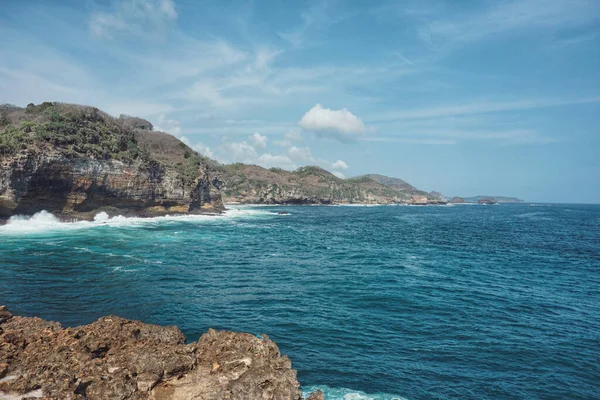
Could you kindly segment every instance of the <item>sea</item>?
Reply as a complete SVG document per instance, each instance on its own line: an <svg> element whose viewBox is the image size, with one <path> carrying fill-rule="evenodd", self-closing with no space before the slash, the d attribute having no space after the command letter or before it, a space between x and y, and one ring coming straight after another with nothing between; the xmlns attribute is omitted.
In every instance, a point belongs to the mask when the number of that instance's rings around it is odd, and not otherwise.
<svg viewBox="0 0 600 400"><path fill-rule="evenodd" d="M145 219L97 215L94 222L62 223L45 211L30 217L14 217L0 228L0 301L16 315L37 316L69 326L83 325L110 314L162 325L177 325L192 342L210 327L268 335L291 359L305 394L320 388L329 400L506 399L600 399L600 205L501 204L489 205L347 207L343 206L231 206L223 216L180 216Z"/></svg>

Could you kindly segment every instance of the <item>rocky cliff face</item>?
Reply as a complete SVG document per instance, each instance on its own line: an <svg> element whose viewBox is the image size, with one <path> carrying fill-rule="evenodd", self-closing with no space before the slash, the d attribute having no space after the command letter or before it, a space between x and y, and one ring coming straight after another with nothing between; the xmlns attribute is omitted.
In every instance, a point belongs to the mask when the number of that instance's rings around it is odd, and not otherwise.
<svg viewBox="0 0 600 400"><path fill-rule="evenodd" d="M221 204L218 192L206 169L199 168L195 179L189 181L183 180L175 170L156 163L146 163L138 161L129 164L116 160L70 159L59 153L49 154L22 153L13 157L1 159L0 182L0 218L18 214L30 215L43 209L65 217L92 218L97 211L105 211L109 214L153 216L169 213L189 213L220 209Z"/></svg>
<svg viewBox="0 0 600 400"><path fill-rule="evenodd" d="M54 103L45 103L38 106L31 105L24 109L2 110L0 133L0 219L19 214L31 215L44 209L66 218L91 219L100 210L112 215L154 216L163 214L217 212L223 209L219 191L222 183L214 177L209 163L178 140L165 133L151 132L152 125L138 118L122 116L117 120L94 108Z"/></svg>
<svg viewBox="0 0 600 400"><path fill-rule="evenodd" d="M302 398L296 375L288 358L280 355L277 345L264 335L259 338L250 334L210 330L195 343L185 344L185 337L178 328L156 326L112 316L102 318L89 325L63 329L58 323L40 319L14 316L4 307L0 307L0 397L13 400L39 398L51 400L143 400L203 400L232 399L298 400ZM322 392L311 398L321 398Z"/></svg>

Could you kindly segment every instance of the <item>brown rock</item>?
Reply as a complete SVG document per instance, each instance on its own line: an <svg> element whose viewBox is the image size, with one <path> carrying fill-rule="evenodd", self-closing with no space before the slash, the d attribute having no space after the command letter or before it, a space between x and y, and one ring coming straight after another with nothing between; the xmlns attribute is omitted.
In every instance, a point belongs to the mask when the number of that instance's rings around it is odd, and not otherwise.
<svg viewBox="0 0 600 400"><path fill-rule="evenodd" d="M199 366L181 379L175 379L159 384L153 391L151 399L158 400L176 400L199 399L208 400L231 399L300 400L301 394L296 377L296 371L292 369L290 360L285 356L280 355L278 347L265 334L260 338L250 334L221 331L216 331L211 329L199 339L197 346Z"/></svg>
<svg viewBox="0 0 600 400"><path fill-rule="evenodd" d="M325 398L324 393L320 390L314 391L316 392L311 393L307 400L325 400Z"/></svg>
<svg viewBox="0 0 600 400"><path fill-rule="evenodd" d="M89 325L64 329L57 323L35 318L13 316L2 323L3 332L0 337L0 377L11 377L0 382L0 399L5 394L16 398L37 396L52 399L124 400L231 399L300 400L301 396L295 370L286 356L281 356L276 345L267 337L258 338L251 334L209 330L196 344L185 344L185 337L178 328L157 326L111 316L102 318Z"/></svg>
<svg viewBox="0 0 600 400"><path fill-rule="evenodd" d="M12 316L12 315L6 308L6 306L0 306L0 324L4 323L4 322L9 320ZM0 332L1 334L1 330Z"/></svg>

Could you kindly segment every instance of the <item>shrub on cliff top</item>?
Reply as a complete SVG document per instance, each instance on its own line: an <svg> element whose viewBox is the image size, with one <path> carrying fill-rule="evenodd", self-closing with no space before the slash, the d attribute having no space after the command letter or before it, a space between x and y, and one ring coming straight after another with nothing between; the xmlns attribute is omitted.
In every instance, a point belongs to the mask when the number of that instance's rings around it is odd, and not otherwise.
<svg viewBox="0 0 600 400"><path fill-rule="evenodd" d="M45 102L37 106L29 104L23 113L21 110L6 116L8 123L4 129L0 130L0 154L5 156L14 154L21 150L28 149L32 151L50 148L60 151L67 156L76 158L87 157L98 159L107 159L112 158L124 161L131 161L137 158L141 151L138 147L134 132L109 115L96 108L69 104Z"/></svg>

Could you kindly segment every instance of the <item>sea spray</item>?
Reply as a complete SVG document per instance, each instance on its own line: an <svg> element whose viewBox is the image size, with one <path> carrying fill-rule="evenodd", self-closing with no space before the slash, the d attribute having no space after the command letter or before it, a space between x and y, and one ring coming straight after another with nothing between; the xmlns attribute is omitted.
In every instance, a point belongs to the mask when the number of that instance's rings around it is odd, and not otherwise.
<svg viewBox="0 0 600 400"><path fill-rule="evenodd" d="M50 212L44 210L31 216L18 215L10 217L5 225L0 225L0 235L18 235L71 230L87 229L105 226L120 227L141 227L146 225L171 223L175 222L202 223L229 220L243 218L256 218L278 216L277 212L256 209L246 206L236 206L226 210L224 214L220 215L199 214L171 215L147 218L137 217L127 217L120 215L111 217L105 212L101 212L95 215L93 221L79 221L69 222L60 220Z"/></svg>

